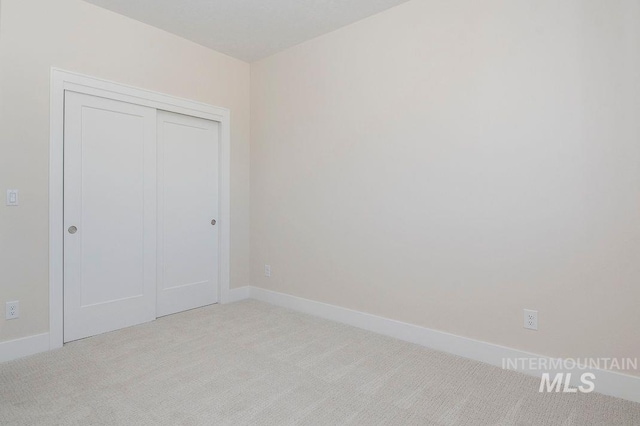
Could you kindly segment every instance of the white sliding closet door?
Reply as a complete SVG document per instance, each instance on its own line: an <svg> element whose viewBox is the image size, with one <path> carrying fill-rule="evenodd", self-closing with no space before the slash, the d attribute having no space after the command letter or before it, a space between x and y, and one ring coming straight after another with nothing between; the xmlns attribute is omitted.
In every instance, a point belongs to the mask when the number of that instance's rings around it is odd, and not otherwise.
<svg viewBox="0 0 640 426"><path fill-rule="evenodd" d="M156 110L123 102L70 92L65 92L64 159L64 342L70 341L152 320L156 315Z"/></svg>
<svg viewBox="0 0 640 426"><path fill-rule="evenodd" d="M218 302L218 227L216 223L218 216L218 165L219 123L202 119L158 110L158 258L157 317Z"/></svg>

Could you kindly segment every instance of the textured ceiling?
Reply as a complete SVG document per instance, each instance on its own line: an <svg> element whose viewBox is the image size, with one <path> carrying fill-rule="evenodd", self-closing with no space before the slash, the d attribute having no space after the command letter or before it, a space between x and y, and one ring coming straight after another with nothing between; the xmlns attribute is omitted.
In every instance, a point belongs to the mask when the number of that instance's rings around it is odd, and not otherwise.
<svg viewBox="0 0 640 426"><path fill-rule="evenodd" d="M406 0L84 0L91 3L165 30L218 51L249 62L257 60L279 51L405 2Z"/></svg>

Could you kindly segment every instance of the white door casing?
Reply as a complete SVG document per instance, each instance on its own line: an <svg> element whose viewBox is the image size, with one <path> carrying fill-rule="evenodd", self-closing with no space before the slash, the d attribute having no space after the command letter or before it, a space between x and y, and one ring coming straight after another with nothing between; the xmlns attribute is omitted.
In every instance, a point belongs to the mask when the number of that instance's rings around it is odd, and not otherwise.
<svg viewBox="0 0 640 426"><path fill-rule="evenodd" d="M65 99L64 200L64 342L71 341L155 319L156 253L156 109L83 94L67 92Z"/></svg>
<svg viewBox="0 0 640 426"><path fill-rule="evenodd" d="M157 313L158 317L218 302L218 162L219 124L214 121L158 110L157 133L158 139L158 216Z"/></svg>

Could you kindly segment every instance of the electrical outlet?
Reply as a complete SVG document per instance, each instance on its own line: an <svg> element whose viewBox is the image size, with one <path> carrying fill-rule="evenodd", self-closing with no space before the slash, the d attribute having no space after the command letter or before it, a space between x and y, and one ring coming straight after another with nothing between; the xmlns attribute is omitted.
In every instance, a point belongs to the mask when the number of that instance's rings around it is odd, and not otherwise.
<svg viewBox="0 0 640 426"><path fill-rule="evenodd" d="M18 206L19 204L19 198L18 200L19 191L16 189L8 189L6 195L6 205L9 206Z"/></svg>
<svg viewBox="0 0 640 426"><path fill-rule="evenodd" d="M538 311L525 309L524 312L524 327L525 329L538 330Z"/></svg>
<svg viewBox="0 0 640 426"><path fill-rule="evenodd" d="M19 317L19 301L13 301L11 302L6 302L6 319L8 320L15 319Z"/></svg>
<svg viewBox="0 0 640 426"><path fill-rule="evenodd" d="M264 273L265 277L270 277L271 275L271 269L270 265L265 265L264 268Z"/></svg>

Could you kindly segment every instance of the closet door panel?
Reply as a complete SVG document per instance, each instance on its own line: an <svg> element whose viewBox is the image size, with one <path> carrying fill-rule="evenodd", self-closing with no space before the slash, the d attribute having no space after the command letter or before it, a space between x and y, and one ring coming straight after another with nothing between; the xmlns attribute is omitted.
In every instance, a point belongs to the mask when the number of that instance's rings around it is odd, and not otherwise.
<svg viewBox="0 0 640 426"><path fill-rule="evenodd" d="M123 102L66 91L65 98L64 178L64 338L65 342L149 321L155 318L156 272L156 110Z"/></svg>
<svg viewBox="0 0 640 426"><path fill-rule="evenodd" d="M161 316L214 303L218 301L218 165L219 123L211 121L162 111L158 111L158 118L158 249L158 297L157 314Z"/></svg>

